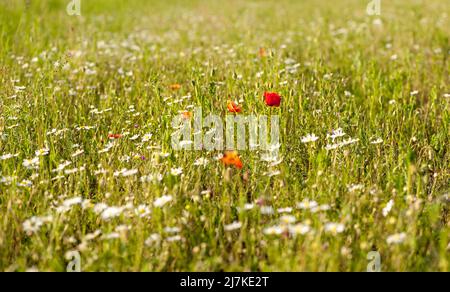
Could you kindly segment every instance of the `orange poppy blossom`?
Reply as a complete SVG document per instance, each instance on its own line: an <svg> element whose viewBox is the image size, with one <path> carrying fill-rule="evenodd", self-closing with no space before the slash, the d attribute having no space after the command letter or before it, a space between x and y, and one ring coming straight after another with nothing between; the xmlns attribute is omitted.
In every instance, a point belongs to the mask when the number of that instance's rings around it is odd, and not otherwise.
<svg viewBox="0 0 450 292"><path fill-rule="evenodd" d="M242 110L241 106L230 100L228 100L227 104L227 108L229 112L236 113L240 113Z"/></svg>
<svg viewBox="0 0 450 292"><path fill-rule="evenodd" d="M191 118L192 116L192 112L188 111L183 111L181 114L183 118L187 120Z"/></svg>
<svg viewBox="0 0 450 292"><path fill-rule="evenodd" d="M169 86L171 90L179 90L181 88L181 84L179 84L175 83L177 84L172 84Z"/></svg>
<svg viewBox="0 0 450 292"><path fill-rule="evenodd" d="M262 58L267 56L267 54L265 48L261 47L260 46L258 54L260 58L261 57Z"/></svg>
<svg viewBox="0 0 450 292"><path fill-rule="evenodd" d="M243 164L237 152L238 151L225 151L222 158L220 159L223 164L227 166L233 165L234 166L239 169L241 169L243 168Z"/></svg>

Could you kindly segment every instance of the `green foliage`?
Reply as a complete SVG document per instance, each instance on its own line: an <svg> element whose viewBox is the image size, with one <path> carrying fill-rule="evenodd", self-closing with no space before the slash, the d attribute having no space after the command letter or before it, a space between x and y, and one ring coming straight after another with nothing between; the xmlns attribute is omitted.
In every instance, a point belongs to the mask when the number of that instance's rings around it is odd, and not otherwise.
<svg viewBox="0 0 450 292"><path fill-rule="evenodd" d="M21 271L32 269L63 272L68 264L67 252L79 251L83 271L367 271L367 253L375 249L381 254L383 271L449 271L450 116L449 111L449 6L447 1L383 1L380 17L366 15L367 1L237 1L207 1L81 0L81 16L66 15L68 1L5 1L0 2L0 257L0 270ZM215 159L220 152L175 151L170 147L172 117L195 106L225 118L228 99L240 101L244 114L278 114L281 118L281 163L274 165L261 160L262 151L240 151L244 169L227 168ZM281 108L266 108L262 93L272 90L282 95ZM49 150L37 159L38 170L26 166L25 160L34 158L38 149ZM118 215L110 218L100 208L102 203L119 208ZM328 135L340 127L346 135L333 141ZM326 150L329 145L351 138L356 142ZM173 199L162 207L154 201L168 194ZM310 132L320 139L310 143L300 141ZM205 166L194 165L200 157L208 160ZM127 175L118 172L123 169L138 171ZM179 91L170 88L172 84L181 84ZM119 138L110 140L109 134L121 134ZM181 168L182 175L173 175L176 168ZM142 140L150 132L151 140ZM271 208L274 214L262 214Z"/></svg>

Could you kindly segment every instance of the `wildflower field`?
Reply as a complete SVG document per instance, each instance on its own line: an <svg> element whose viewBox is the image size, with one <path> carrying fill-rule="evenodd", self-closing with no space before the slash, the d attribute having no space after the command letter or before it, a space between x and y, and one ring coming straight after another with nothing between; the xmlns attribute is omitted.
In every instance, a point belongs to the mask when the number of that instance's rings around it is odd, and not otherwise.
<svg viewBox="0 0 450 292"><path fill-rule="evenodd" d="M80 11L67 0L0 0L0 271L370 271L450 271L449 217L450 191L450 94L449 82L450 28L448 0L381 1L380 13L368 13L369 0L276 0L164 0L80 0ZM269 125L268 137L278 130L279 140L261 148L261 138L236 149L225 147L225 129L194 123L198 118L214 115L225 122L227 118L265 116ZM178 146L172 143L182 128L174 120L189 128L190 137L183 136ZM206 138L214 143L208 149Z"/></svg>

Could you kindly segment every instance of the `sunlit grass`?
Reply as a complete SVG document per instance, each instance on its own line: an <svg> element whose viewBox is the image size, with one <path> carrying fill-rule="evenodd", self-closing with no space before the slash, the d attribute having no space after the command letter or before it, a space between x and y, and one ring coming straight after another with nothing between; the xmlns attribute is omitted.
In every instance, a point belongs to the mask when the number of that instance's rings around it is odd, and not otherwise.
<svg viewBox="0 0 450 292"><path fill-rule="evenodd" d="M171 1L107 0L82 1L82 17L66 15L67 1L4 1L0 4L0 271L64 271L69 261L67 252L79 251L82 271L367 271L367 252L379 251L383 271L449 271L450 114L449 63L449 8L447 1L383 1L380 17L366 15L366 1L287 1ZM239 101L240 114L280 115L280 161L264 161L264 151L239 151L243 169L221 163L218 151L174 151L171 146L172 117L196 107L226 118L228 100ZM263 100L266 90L282 95L281 107L268 107Z"/></svg>

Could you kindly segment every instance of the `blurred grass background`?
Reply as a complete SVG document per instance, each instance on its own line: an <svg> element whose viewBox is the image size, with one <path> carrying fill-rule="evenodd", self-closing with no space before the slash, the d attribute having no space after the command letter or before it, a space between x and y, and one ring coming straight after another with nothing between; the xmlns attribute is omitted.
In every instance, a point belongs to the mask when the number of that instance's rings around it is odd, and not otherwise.
<svg viewBox="0 0 450 292"><path fill-rule="evenodd" d="M94 201L120 205L129 201L150 204L157 197L169 192L177 199L169 209L155 211L149 222L126 218L123 223L137 228L126 239L118 242L97 241L82 252L86 270L321 270L364 271L367 264L366 253L373 249L381 250L383 270L448 270L448 241L449 219L448 204L449 180L449 100L443 96L449 93L449 1L382 1L380 17L366 15L367 1L301 1L291 0L231 1L81 0L81 17L66 14L68 0L34 1L2 0L0 4L1 131L9 135L0 141L0 153L20 153L20 159L29 158L50 139L51 153L30 189L1 184L0 270L23 270L33 266L43 270L65 270L65 251L74 249L87 233L100 228L104 233L113 231L120 222L102 223L91 213L75 210L39 236L29 237L22 231L22 223L32 216L45 214L66 197L81 195ZM199 153L172 153L167 161L156 165L151 161L125 163L118 158L140 150L150 157L154 154L127 141L111 154L99 155L109 132L153 133L155 139L169 153L170 118L186 105L168 106L166 99L192 94L191 105L203 106L206 112L222 112L227 98L243 98L245 113L270 114L260 99L265 89L282 93L282 154L281 175L273 178L265 176L267 170L255 153L243 153L248 178L237 173L227 181L220 165L211 164L204 170L192 165ZM325 214L311 214L296 210L297 220L310 223L318 231L303 238L274 238L264 235L262 230L278 219L262 217L259 213L241 214L235 208L264 197L274 207L292 206L307 198L331 204L333 209ZM154 171L165 173L177 166L184 167L185 179L168 177L161 184L148 186L132 179L116 179L111 173L124 167L136 167L142 175ZM87 175L67 176L65 182L46 182L55 176L51 171L63 159L70 159L73 144L80 144L86 153L82 159L74 160L74 167L87 166ZM342 126L349 136L360 139L360 144L349 150L325 152L326 134ZM162 232L164 226L182 226L183 242L144 247L144 240L152 232ZM84 135L74 132L59 140L46 137L46 131L95 123L95 132ZM20 181L33 175L17 161L1 161L1 176L16 175ZM346 233L333 237L323 232L323 224L331 220L346 223ZM387 236L403 231L409 236L404 245L391 246L386 243ZM243 221L242 233L232 234L224 232L222 226L235 220ZM315 133L322 138L317 146L304 145L299 140L308 133ZM396 201L391 216L386 218L379 214L390 199ZM210 200L192 201L203 189L210 189L214 195ZM98 178L92 174L99 164L112 172ZM285 74L288 62L298 62L301 66L295 73ZM362 193L350 193L347 186L360 183L366 187ZM92 117L92 107L100 109L112 108L112 112ZM173 93L167 86L178 82L182 84L180 92ZM47 55L32 66L31 59L46 51ZM267 50L267 59L257 58L260 47ZM369 143L379 136L385 141L379 147ZM23 84L28 88L17 94L14 86ZM136 117L129 112L130 105L143 115ZM132 76L117 74L119 67ZM18 128L7 129L16 119ZM86 76L88 70L95 70L97 74Z"/></svg>

